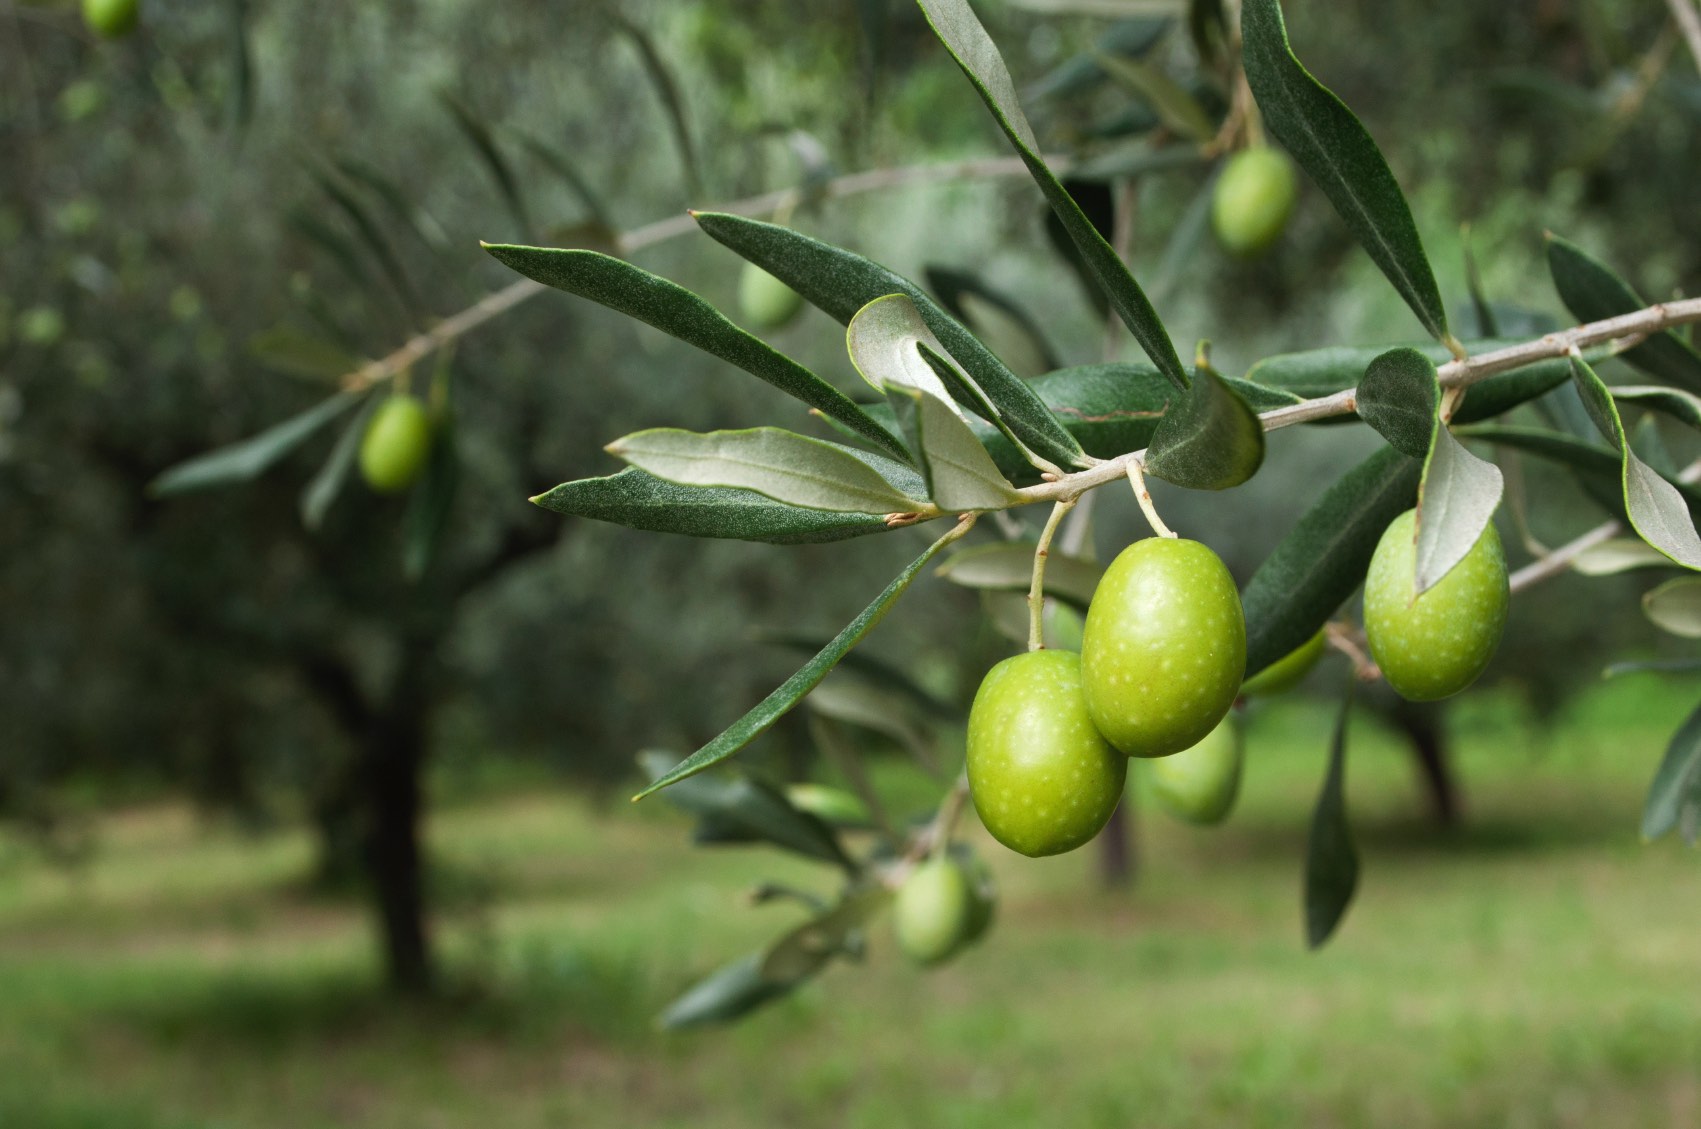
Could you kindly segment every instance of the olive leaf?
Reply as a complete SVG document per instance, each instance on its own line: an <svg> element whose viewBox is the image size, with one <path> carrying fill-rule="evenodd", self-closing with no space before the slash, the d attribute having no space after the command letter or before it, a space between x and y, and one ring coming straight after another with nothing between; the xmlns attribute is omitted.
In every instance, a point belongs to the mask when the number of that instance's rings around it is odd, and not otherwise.
<svg viewBox="0 0 1701 1129"><path fill-rule="evenodd" d="M1445 307L1406 200L1373 139L1344 103L1310 74L1291 50L1279 0L1243 0L1241 19L1244 73L1266 124L1328 198L1339 215L1426 328L1437 340L1450 340Z"/></svg>
<svg viewBox="0 0 1701 1129"><path fill-rule="evenodd" d="M1686 827L1685 838L1693 845L1695 838L1694 830L1701 815L1701 707L1697 707L1673 736L1651 783L1644 805L1641 827L1642 838L1650 841L1661 837L1680 825Z"/></svg>
<svg viewBox="0 0 1701 1129"><path fill-rule="evenodd" d="M1555 287L1567 309L1582 322L1598 321L1638 311L1648 305L1634 289L1610 268L1575 245L1551 233L1545 233L1548 263ZM1621 354L1624 360L1664 380L1695 392L1701 392L1701 354L1670 330L1651 334L1645 342Z"/></svg>
<svg viewBox="0 0 1701 1129"><path fill-rule="evenodd" d="M1308 947L1315 949L1324 944L1336 930L1356 892L1359 876L1359 861L1346 814L1345 775L1347 727L1353 701L1353 684L1349 682L1332 734L1327 772L1310 824L1304 880L1304 914Z"/></svg>
<svg viewBox="0 0 1701 1129"><path fill-rule="evenodd" d="M1259 417L1246 400L1218 375L1206 368L1197 370L1190 388L1172 403L1155 429L1146 458L1146 469L1156 477L1188 488L1218 490L1237 486L1251 478L1262 464L1265 452L1265 434Z"/></svg>
<svg viewBox="0 0 1701 1129"><path fill-rule="evenodd" d="M460 479L460 464L453 416L446 415L435 427L427 462L418 485L411 491L403 523L403 572L409 580L417 581L426 573L447 524Z"/></svg>
<svg viewBox="0 0 1701 1129"><path fill-rule="evenodd" d="M797 809L779 789L741 772L724 772L684 780L664 794L669 802L711 824L718 842L768 842L812 859L832 863L854 874L858 865L845 851L833 829L815 816ZM669 753L653 750L640 754L639 763L651 780L663 778L675 765L678 759Z"/></svg>
<svg viewBox="0 0 1701 1129"><path fill-rule="evenodd" d="M1418 496L1414 591L1419 596L1440 581L1467 556L1490 523L1503 494L1503 477L1499 467L1468 452L1447 427L1437 423L1433 446L1425 462Z"/></svg>
<svg viewBox="0 0 1701 1129"><path fill-rule="evenodd" d="M887 389L902 429L917 454L930 496L936 506L947 512L958 513L1007 508L1021 499L1000 473L994 461L950 401L921 389L898 386Z"/></svg>
<svg viewBox="0 0 1701 1129"><path fill-rule="evenodd" d="M887 737L902 747L921 764L933 766L936 760L932 742L925 730L913 717L910 700L899 692L855 676L846 677L842 671L836 671L810 692L805 701L811 711L823 717L872 731Z"/></svg>
<svg viewBox="0 0 1701 1129"><path fill-rule="evenodd" d="M252 480L284 458L318 431L360 402L364 393L342 392L247 439L191 458L162 472L148 486L148 495L158 498L196 490L236 484Z"/></svg>
<svg viewBox="0 0 1701 1129"><path fill-rule="evenodd" d="M781 983L768 980L761 974L765 952L759 950L724 966L697 983L670 1004L657 1019L658 1025L665 1030L676 1030L732 1021L786 995L796 987L796 983Z"/></svg>
<svg viewBox="0 0 1701 1129"><path fill-rule="evenodd" d="M281 323L254 336L246 344L247 353L264 366L290 375L334 382L360 367L360 359L341 346Z"/></svg>
<svg viewBox="0 0 1701 1129"><path fill-rule="evenodd" d="M1217 126L1195 96L1154 66L1145 62L1119 58L1113 55L1101 55L1098 60L1101 67L1111 78L1135 94L1149 105L1167 128L1178 135L1202 143L1210 140L1216 132Z"/></svg>
<svg viewBox="0 0 1701 1129"><path fill-rule="evenodd" d="M973 84L1028 169L1072 241L1111 301L1112 305L1153 363L1179 389L1190 383L1163 324L1125 264L1042 159L1038 142L1020 105L1010 74L997 48L966 0L917 0L934 31Z"/></svg>
<svg viewBox="0 0 1701 1129"><path fill-rule="evenodd" d="M1692 392L1661 386L1636 386L1616 385L1608 389L1615 400L1629 401L1636 406L1648 408L1678 420L1691 427L1701 430L1701 397Z"/></svg>
<svg viewBox="0 0 1701 1129"><path fill-rule="evenodd" d="M1583 404L1598 429L1619 452L1622 460L1621 476L1625 510L1632 527L1648 543L1678 563L1693 569L1701 569L1701 543L1683 493L1636 456L1627 440L1617 407L1607 387L1581 357L1574 354L1571 359L1574 380Z"/></svg>
<svg viewBox="0 0 1701 1129"><path fill-rule="evenodd" d="M966 528L962 524L936 541L907 567L859 614L798 671L722 733L688 757L665 776L652 783L634 798L640 799L730 757L774 724L825 677L880 621L923 568Z"/></svg>
<svg viewBox="0 0 1701 1129"><path fill-rule="evenodd" d="M908 454L896 437L867 416L857 404L817 375L739 327L694 292L621 260L595 251L486 244L485 249L499 261L535 281L592 300L652 326L740 368L818 410L891 455L907 461Z"/></svg>
<svg viewBox="0 0 1701 1129"><path fill-rule="evenodd" d="M781 280L811 303L847 327L859 311L876 299L899 292L909 297L923 320L945 349L945 355L959 364L992 402L1020 440L1048 460L1061 465L1082 465L1080 445L1047 409L1036 394L967 329L938 306L920 287L871 260L777 225L728 214L701 212L691 213L704 232Z"/></svg>
<svg viewBox="0 0 1701 1129"><path fill-rule="evenodd" d="M1649 620L1662 629L1672 634L1687 638L1701 638L1701 578L1681 577L1660 585L1644 594L1642 601L1643 610Z"/></svg>
<svg viewBox="0 0 1701 1129"><path fill-rule="evenodd" d="M531 499L534 503L561 514L589 518L641 530L708 538L724 538L781 544L830 542L888 530L882 513L833 512L785 504L748 489L685 486L666 481L634 467L610 476L569 481Z"/></svg>
<svg viewBox="0 0 1701 1129"><path fill-rule="evenodd" d="M1023 542L1006 542L962 550L950 557L936 569L936 575L968 588L1027 592L1031 585L1035 545ZM1062 599L1084 611L1090 602L1105 567L1097 562L1062 553L1054 549L1048 558L1045 575L1045 594Z"/></svg>
<svg viewBox="0 0 1701 1129"><path fill-rule="evenodd" d="M1358 383L1356 397L1358 415L1398 450L1413 458L1428 458L1436 430L1440 400L1440 391L1435 363L1414 348L1398 347L1379 354L1371 359Z"/></svg>
<svg viewBox="0 0 1701 1129"><path fill-rule="evenodd" d="M300 500L300 512L304 526L310 530L317 530L345 483L355 463L366 428L379 401L379 397L369 395L359 410L345 427L327 459L305 488Z"/></svg>
<svg viewBox="0 0 1701 1129"><path fill-rule="evenodd" d="M1414 503L1421 464L1391 447L1383 447L1345 475L1318 499L1257 569L1241 596L1247 624L1247 678L1306 644L1362 582L1376 546L1388 523Z"/></svg>
<svg viewBox="0 0 1701 1129"><path fill-rule="evenodd" d="M1589 548L1576 555L1570 562L1573 570L1585 576L1599 576L1612 575L1627 571L1651 567L1667 567L1672 563L1665 555L1638 538L1615 538Z"/></svg>
<svg viewBox="0 0 1701 1129"><path fill-rule="evenodd" d="M730 487L753 490L779 501L815 509L862 513L905 513L924 509L924 501L904 495L865 461L837 445L770 426L743 430L697 433L665 427L632 433L606 446L609 452L658 477L684 485Z"/></svg>

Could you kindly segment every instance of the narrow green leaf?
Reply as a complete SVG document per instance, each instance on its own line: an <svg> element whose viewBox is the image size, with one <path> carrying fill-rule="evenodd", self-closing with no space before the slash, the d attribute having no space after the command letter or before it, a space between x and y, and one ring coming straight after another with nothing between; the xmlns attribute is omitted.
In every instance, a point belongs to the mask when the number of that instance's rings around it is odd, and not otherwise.
<svg viewBox="0 0 1701 1129"><path fill-rule="evenodd" d="M343 392L329 398L311 408L245 440L189 459L163 472L150 483L147 493L156 498L202 489L235 484L252 480L271 467L325 426L359 402L362 394Z"/></svg>
<svg viewBox="0 0 1701 1129"><path fill-rule="evenodd" d="M602 227L612 230L615 226L612 214L603 200L571 160L558 148L531 134L517 131L521 144L533 157L556 175L578 199L592 220Z"/></svg>
<svg viewBox="0 0 1701 1129"><path fill-rule="evenodd" d="M1229 40L1227 17L1222 0L1188 0L1188 27L1191 39L1200 60L1208 66L1214 67L1224 54Z"/></svg>
<svg viewBox="0 0 1701 1129"><path fill-rule="evenodd" d="M1196 97L1156 67L1144 62L1119 58L1113 55L1101 55L1098 64L1114 80L1150 105L1161 121L1171 132L1198 142L1207 142L1215 135L1217 127Z"/></svg>
<svg viewBox="0 0 1701 1129"><path fill-rule="evenodd" d="M1027 97L1034 101L1074 96L1086 93L1101 85L1106 77L1098 62L1099 57L1106 55L1127 58L1137 58L1149 52L1163 37L1172 24L1167 16L1138 15L1131 18L1119 20L1095 39L1093 50L1073 56L1055 68L1027 90Z"/></svg>
<svg viewBox="0 0 1701 1129"><path fill-rule="evenodd" d="M380 397L368 395L359 412L348 422L327 459L304 490L300 500L300 511L303 524L307 529L316 531L346 482L353 467L372 412L380 401Z"/></svg>
<svg viewBox="0 0 1701 1129"><path fill-rule="evenodd" d="M1584 360L1574 355L1571 359L1574 380L1584 406L1597 427L1621 455L1625 509L1632 526L1645 541L1683 566L1701 571L1701 543L1683 493L1636 456L1627 439L1617 408L1607 387Z"/></svg>
<svg viewBox="0 0 1701 1129"><path fill-rule="evenodd" d="M1452 422L1456 425L1469 424L1501 415L1525 403L1535 400L1562 385L1569 379L1569 367L1564 358L1546 361L1494 376L1471 386L1455 411Z"/></svg>
<svg viewBox="0 0 1701 1129"><path fill-rule="evenodd" d="M1660 386L1632 386L1616 385L1609 388L1614 400L1629 401L1635 406L1654 410L1678 420L1693 428L1701 430L1701 397L1691 392Z"/></svg>
<svg viewBox="0 0 1701 1129"><path fill-rule="evenodd" d="M903 294L892 294L870 301L849 322L846 333L847 350L854 367L870 386L882 394L893 388L926 392L952 405L953 413L961 417L945 380L921 352L922 347L931 348L937 355L945 352L921 316L915 304ZM996 418L996 410L980 394L974 406L990 420ZM965 386L971 394L978 393L978 388L965 377Z"/></svg>
<svg viewBox="0 0 1701 1129"><path fill-rule="evenodd" d="M857 952L856 942L863 924L890 901L891 893L882 883L874 882L849 891L833 909L793 929L769 947L762 961L762 975L770 981L794 983L816 974L836 955Z"/></svg>
<svg viewBox="0 0 1701 1129"><path fill-rule="evenodd" d="M360 359L341 346L296 329L286 324L281 324L249 338L247 352L264 366L290 375L329 381L337 380L360 367Z"/></svg>
<svg viewBox="0 0 1701 1129"><path fill-rule="evenodd" d="M1370 361L1357 387L1357 411L1359 416L1397 449L1412 458L1424 459L1429 457L1437 424L1440 393L1435 363L1415 349L1399 347L1380 354Z"/></svg>
<svg viewBox="0 0 1701 1129"><path fill-rule="evenodd" d="M1643 811L1641 833L1645 840L1655 840L1673 830L1686 815L1691 822L1701 804L1701 707L1697 707L1674 734L1651 783Z"/></svg>
<svg viewBox="0 0 1701 1129"><path fill-rule="evenodd" d="M943 511L957 513L1007 508L1021 499L998 470L991 457L952 403L924 390L899 386L888 388L899 419L920 460L931 500Z"/></svg>
<svg viewBox="0 0 1701 1129"><path fill-rule="evenodd" d="M1500 468L1468 452L1445 426L1437 426L1434 444L1425 463L1419 490L1414 590L1419 596L1441 580L1469 553L1488 526L1500 502L1504 484Z"/></svg>
<svg viewBox="0 0 1701 1129"><path fill-rule="evenodd" d="M1376 545L1389 522L1414 504L1421 465L1389 446L1379 450L1332 485L1303 516L1254 573L1242 596L1247 625L1247 678L1307 643L1361 583Z"/></svg>
<svg viewBox="0 0 1701 1129"><path fill-rule="evenodd" d="M360 241L379 264L382 272L410 317L418 321L423 307L408 277L400 258L383 229L365 206L334 177L322 168L312 165L308 171L320 188L352 224Z"/></svg>
<svg viewBox="0 0 1701 1129"><path fill-rule="evenodd" d="M1146 461L1148 471L1159 478L1188 488L1218 490L1234 487L1250 479L1263 462L1266 436L1257 414L1236 391L1212 371L1197 370L1189 390L1172 404L1155 430Z"/></svg>
<svg viewBox="0 0 1701 1129"><path fill-rule="evenodd" d="M959 534L960 526L935 542L892 581L876 599L796 673L726 730L690 756L666 776L654 782L634 798L640 798L705 769L733 755L771 726L821 681L832 668L861 641L895 603L920 571Z"/></svg>
<svg viewBox="0 0 1701 1129"><path fill-rule="evenodd" d="M546 285L593 300L652 326L744 370L817 409L901 460L908 460L908 453L896 437L867 416L853 401L806 368L738 327L697 294L622 260L593 251L486 245L489 254L518 272Z"/></svg>
<svg viewBox="0 0 1701 1129"><path fill-rule="evenodd" d="M742 773L724 772L685 780L667 791L664 797L679 808L713 822L716 827L733 833L723 841L768 842L809 858L834 864L853 874L858 866L845 851L835 831L815 816L796 809L779 789ZM640 763L651 780L663 778L678 762L668 753L652 751L640 755Z"/></svg>
<svg viewBox="0 0 1701 1129"><path fill-rule="evenodd" d="M1498 337L1500 332L1492 305L1486 296L1470 240L1470 224L1463 225L1461 240L1467 285L1477 323L1477 335L1481 337Z"/></svg>
<svg viewBox="0 0 1701 1129"><path fill-rule="evenodd" d="M907 296L950 357L996 405L1016 436L1038 454L1062 466L1080 465L1081 448L1028 385L1008 369L984 344L941 308L916 284L865 258L782 227L733 215L705 212L692 214L701 228L713 238L780 279L824 312L846 326L871 301L897 293Z"/></svg>
<svg viewBox="0 0 1701 1129"><path fill-rule="evenodd" d="M1667 673L1689 673L1701 670L1701 658L1690 659L1635 661L1624 661L1611 664L1602 671L1603 680L1628 674L1652 672Z"/></svg>
<svg viewBox="0 0 1701 1129"><path fill-rule="evenodd" d="M1346 738L1353 697L1350 681L1331 738L1328 769L1313 815L1309 833L1304 882L1304 904L1307 944L1313 950L1324 944L1336 930L1356 892L1359 878L1359 860L1346 813L1345 778Z"/></svg>
<svg viewBox="0 0 1701 1129"><path fill-rule="evenodd" d="M936 575L964 587L1025 592L1030 588L1035 545L1023 542L1006 542L967 549L950 556L936 571ZM1090 602L1104 568L1097 562L1065 554L1054 549L1049 556L1045 576L1045 594L1063 599L1084 611Z"/></svg>
<svg viewBox="0 0 1701 1129"><path fill-rule="evenodd" d="M1023 160L1060 221L1110 299L1112 305L1154 364L1179 388L1185 388L1189 381L1164 325L1123 261L1090 221L1040 156L1040 147L1021 108L1007 68L995 45L965 0L917 0L932 28L969 78Z"/></svg>
<svg viewBox="0 0 1701 1129"><path fill-rule="evenodd" d="M699 433L662 427L634 433L609 444L607 450L637 467L666 480L688 486L730 487L751 490L791 505L842 512L865 513L909 513L924 508L924 501L903 495L877 471L842 447L774 427Z"/></svg>
<svg viewBox="0 0 1701 1129"><path fill-rule="evenodd" d="M438 253L449 251L451 239L435 218L393 180L371 163L360 157L340 156L333 162L341 173L371 191L394 217L402 222L425 246Z"/></svg>
<svg viewBox="0 0 1701 1129"><path fill-rule="evenodd" d="M405 576L414 582L424 576L437 550L448 522L460 481L460 463L453 415L445 415L436 425L429 457L420 481L411 492L404 520L403 563Z"/></svg>
<svg viewBox="0 0 1701 1129"><path fill-rule="evenodd" d="M1350 229L1429 332L1444 343L1449 337L1445 308L1407 202L1373 139L1350 110L1304 68L1290 48L1279 0L1244 0L1241 17L1244 72L1267 126L1324 193Z"/></svg>
<svg viewBox="0 0 1701 1129"><path fill-rule="evenodd" d="M605 13L632 42L667 115L686 175L687 187L693 196L701 191L701 178L698 160L687 116L685 99L669 65L646 30L625 15L619 3L606 3L601 6Z"/></svg>
<svg viewBox="0 0 1701 1129"><path fill-rule="evenodd" d="M1669 567L1671 562L1665 555L1638 538L1614 538L1585 550L1572 559L1571 568L1584 576L1605 576L1648 567Z"/></svg>
<svg viewBox="0 0 1701 1129"><path fill-rule="evenodd" d="M863 677L847 676L841 671L835 671L809 694L805 700L811 711L831 720L859 727L886 736L903 748L920 763L931 766L936 760L933 744L924 727L913 717L908 698L900 692L874 683Z"/></svg>
<svg viewBox="0 0 1701 1129"><path fill-rule="evenodd" d="M937 696L923 687L904 670L887 661L859 650L845 655L834 674L840 677L852 676L877 688L893 691L913 702L930 716L949 721L960 721L965 713L960 707ZM758 630L751 633L756 641L773 644L812 654L826 647L829 641L815 636L804 636Z"/></svg>
<svg viewBox="0 0 1701 1129"><path fill-rule="evenodd" d="M1256 363L1247 374L1248 380L1282 389L1304 398L1323 397L1358 384L1372 361L1390 350L1383 346L1338 346L1266 358ZM1570 379L1569 362L1559 357L1491 377L1471 387L1452 418L1455 424L1475 422L1501 414L1542 395ZM1437 364L1450 358L1449 352L1440 345L1430 343L1396 348L1411 348ZM1491 350L1510 342L1491 340L1469 343L1472 354Z"/></svg>
<svg viewBox="0 0 1701 1129"><path fill-rule="evenodd" d="M1666 632L1686 638L1701 638L1701 578L1682 577L1664 583L1645 593L1642 599L1643 610L1649 620Z"/></svg>
<svg viewBox="0 0 1701 1129"><path fill-rule="evenodd" d="M521 236L533 234L533 227L520 183L488 126L468 105L447 89L438 91L439 99L464 137L472 147L496 186Z"/></svg>
<svg viewBox="0 0 1701 1129"><path fill-rule="evenodd" d="M797 984L772 982L763 976L762 969L765 952L757 951L724 966L699 982L670 1004L658 1018L658 1025L665 1030L677 1030L732 1021L790 993Z"/></svg>
<svg viewBox="0 0 1701 1129"><path fill-rule="evenodd" d="M1620 275L1575 245L1550 233L1546 235L1549 269L1563 304L1581 322L1599 321L1640 310L1648 305ZM1663 380L1695 392L1701 392L1701 355L1673 332L1667 331L1652 335L1644 343L1623 353L1621 358Z"/></svg>
<svg viewBox="0 0 1701 1129"><path fill-rule="evenodd" d="M978 276L966 271L930 264L923 268L924 280L946 309L985 341L993 351L1003 356L1018 375L1029 379L1061 367L1057 355L1035 319L1014 300L985 284Z"/></svg>
<svg viewBox="0 0 1701 1129"><path fill-rule="evenodd" d="M882 513L841 513L788 505L749 490L681 486L632 467L612 476L565 482L532 500L545 508L571 516L585 517L646 531L673 533L696 537L736 539L781 544L802 544L837 541L888 530Z"/></svg>

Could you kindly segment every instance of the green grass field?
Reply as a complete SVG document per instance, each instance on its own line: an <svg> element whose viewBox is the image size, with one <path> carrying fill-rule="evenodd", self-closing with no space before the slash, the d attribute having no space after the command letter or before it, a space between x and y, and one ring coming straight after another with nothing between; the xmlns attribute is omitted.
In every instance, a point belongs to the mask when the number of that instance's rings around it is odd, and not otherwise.
<svg viewBox="0 0 1701 1129"><path fill-rule="evenodd" d="M1463 705L1455 716L1470 828L1443 840L1424 829L1408 758L1365 714L1356 718L1348 784L1365 863L1361 893L1338 937L1320 954L1303 949L1299 912L1300 858L1331 719L1323 707L1286 705L1254 718L1244 802L1224 830L1201 833L1140 811L1141 880L1127 895L1095 892L1087 852L1037 863L1004 852L973 828L1002 881L1001 918L988 942L941 972L919 973L897 959L880 922L865 966L839 966L800 994L732 1029L663 1036L650 1018L686 982L778 931L796 909L745 906L742 892L762 877L829 886L828 874L761 849L690 849L685 821L661 804L599 806L540 789L441 803L430 836L452 898L438 926L457 984L452 1001L398 1008L381 997L361 909L301 892L311 846L303 833L250 838L167 805L119 812L102 822L98 855L78 872L50 868L16 842L0 841L0 1125L6 1129L630 1126L1230 1126L1676 1126L1701 1124L1701 881L1695 856L1673 841L1644 846L1635 835L1642 788L1694 689L1627 679L1590 698L1554 733L1538 735L1493 702Z"/></svg>

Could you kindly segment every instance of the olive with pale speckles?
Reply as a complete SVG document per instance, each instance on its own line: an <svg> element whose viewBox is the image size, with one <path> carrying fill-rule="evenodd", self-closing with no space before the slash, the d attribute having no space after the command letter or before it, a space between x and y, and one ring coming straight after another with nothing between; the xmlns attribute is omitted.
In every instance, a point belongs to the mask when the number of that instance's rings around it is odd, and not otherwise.
<svg viewBox="0 0 1701 1129"><path fill-rule="evenodd" d="M1365 582L1364 624L1372 655L1390 686L1407 700L1428 701L1448 697L1468 687L1481 675L1496 651L1508 612L1509 590L1505 559L1498 534L1491 523L1463 559L1425 593L1415 596L1416 510L1396 517L1384 533L1374 553Z"/></svg>
<svg viewBox="0 0 1701 1129"><path fill-rule="evenodd" d="M1179 818L1195 824L1210 825L1222 822L1232 809L1238 796L1244 758L1241 726L1232 712L1197 744L1176 754L1150 761L1151 789L1164 808Z"/></svg>
<svg viewBox="0 0 1701 1129"><path fill-rule="evenodd" d="M1081 660L1085 704L1095 725L1109 742L1129 756L1158 757L1177 753L1198 743L1223 719L1238 694L1245 668L1246 638L1244 615L1235 583L1220 559L1209 547L1191 540L1155 537L1133 543L1113 561L1098 584L1086 618Z"/></svg>
<svg viewBox="0 0 1701 1129"><path fill-rule="evenodd" d="M894 903L894 926L899 948L912 960L923 965L939 963L954 954L968 939L976 910L970 878L956 860L946 855L923 861L912 870L899 888Z"/></svg>
<svg viewBox="0 0 1701 1129"><path fill-rule="evenodd" d="M1069 851L1089 841L1106 825L1123 792L1128 762L1094 728L1081 694L1081 657L1069 651L1040 650L1008 658L991 668L975 696L968 723L966 765L974 806L987 830L1002 844L1022 854L1035 858Z"/></svg>

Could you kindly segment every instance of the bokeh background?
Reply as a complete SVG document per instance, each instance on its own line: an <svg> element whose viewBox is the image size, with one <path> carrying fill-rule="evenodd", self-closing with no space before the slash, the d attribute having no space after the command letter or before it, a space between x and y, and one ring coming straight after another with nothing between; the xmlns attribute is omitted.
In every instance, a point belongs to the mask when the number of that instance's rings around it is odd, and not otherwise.
<svg viewBox="0 0 1701 1129"><path fill-rule="evenodd" d="M653 1016L691 980L780 930L794 909L744 903L757 880L822 884L810 866L757 848L692 848L687 818L659 801L628 806L638 750L696 748L797 665L762 629L830 636L925 544L921 532L789 549L643 533L542 513L526 499L562 480L618 469L601 445L639 427L807 426L790 400L681 344L589 304L547 292L464 337L453 352L462 479L435 562L422 579L404 573L405 504L346 489L317 531L303 527L299 498L335 438L328 432L247 486L156 501L146 487L166 467L311 407L346 369L514 280L477 242L565 243L847 173L1007 155L989 116L913 7L902 0L393 3L145 0L135 36L99 42L71 5L0 1L0 1126L35 1127L713 1125L1654 1125L1701 1119L1701 910L1689 853L1636 840L1639 801L1666 739L1693 703L1693 679L1598 678L1611 659L1675 653L1639 617L1633 580L1562 577L1519 606L1491 675L1458 706L1415 714L1373 695L1356 716L1349 793L1366 860L1360 901L1326 950L1306 953L1299 922L1299 867L1342 670L1327 664L1301 693L1250 718L1247 795L1220 832L1184 830L1132 797L1112 843L1040 863L1005 853L971 826L1004 891L991 940L942 972L905 967L876 925L868 956L730 1029L661 1034ZM1287 14L1300 57L1362 116L1406 188L1445 293L1467 321L1463 224L1505 331L1538 331L1566 317L1545 278L1543 228L1587 246L1655 298L1701 286L1701 77L1657 2L1536 0L1503 5L1292 1ZM1313 188L1274 254L1246 264L1183 232L1211 170L1184 165L1074 185L1084 202L1125 198L1133 261L1181 347L1206 337L1224 373L1293 348L1411 340L1418 328ZM903 185L803 205L789 222L918 278L930 266L969 272L1030 311L1064 364L1104 356L1105 323L1048 239L1040 197L1026 178L986 176ZM1209 98L1179 4L977 4L1009 60L1048 152L1114 160L1154 145L1151 108L1091 67L1092 51L1168 18L1145 58ZM1282 432L1259 479L1226 497L1157 489L1169 521L1218 548L1241 581L1332 477L1376 444L1362 427ZM973 594L927 578L868 646L957 704L1009 649ZM643 250L636 261L734 310L739 261L689 233ZM360 850L410 781L421 789L419 889L396 891ZM1535 535L1556 543L1600 520L1562 474L1524 468ZM811 310L772 341L850 391L856 387L838 324ZM939 786L898 750L869 745L870 769L897 810L925 813ZM794 719L748 754L776 777L837 779ZM1106 496L1094 517L1103 556L1143 531L1128 499ZM413 899L426 926L408 968L373 938Z"/></svg>

